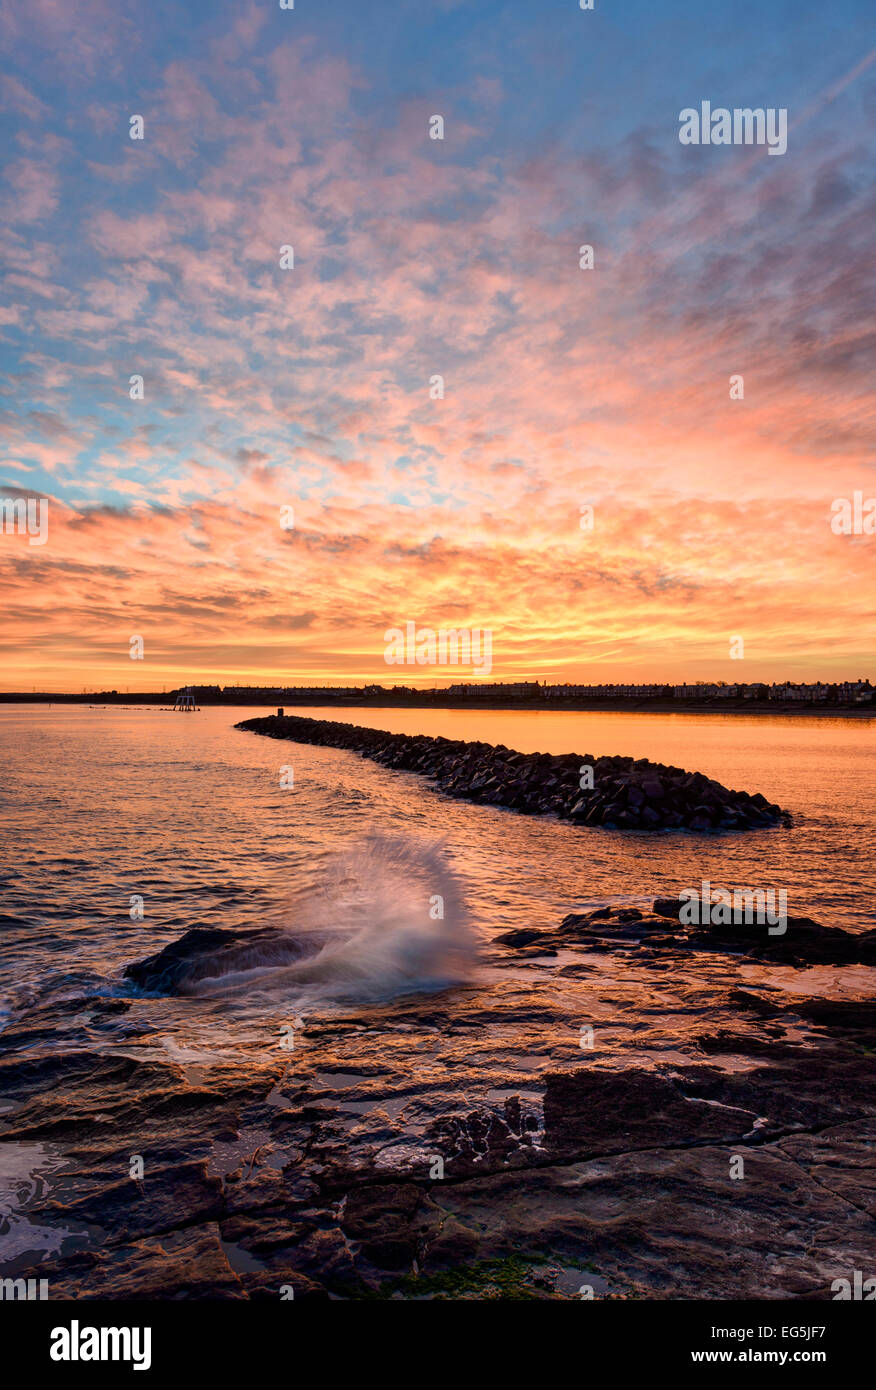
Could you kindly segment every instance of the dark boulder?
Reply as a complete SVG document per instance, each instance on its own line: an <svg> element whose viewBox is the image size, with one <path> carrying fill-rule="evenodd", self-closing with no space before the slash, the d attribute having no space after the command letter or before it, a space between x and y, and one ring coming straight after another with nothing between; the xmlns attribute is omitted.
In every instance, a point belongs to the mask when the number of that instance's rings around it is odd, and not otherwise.
<svg viewBox="0 0 876 1390"><path fill-rule="evenodd" d="M284 965L316 953L324 943L324 935L317 933L305 933L299 938L275 928L234 930L228 929L194 928L153 955L124 967L124 976L145 992L157 994L183 994L200 981L266 965Z"/></svg>

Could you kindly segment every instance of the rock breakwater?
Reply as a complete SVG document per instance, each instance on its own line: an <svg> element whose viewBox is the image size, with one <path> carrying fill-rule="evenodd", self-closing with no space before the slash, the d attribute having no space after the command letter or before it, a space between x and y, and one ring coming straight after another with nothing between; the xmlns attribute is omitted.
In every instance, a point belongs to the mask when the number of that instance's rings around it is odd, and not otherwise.
<svg viewBox="0 0 876 1390"><path fill-rule="evenodd" d="M235 727L270 737L349 750L394 769L415 772L433 779L438 790L448 796L536 815L553 815L584 825L630 830L739 831L790 823L790 814L761 794L729 789L698 772L624 756L525 754L497 745L418 735L402 735L335 721L292 716L270 716L245 719Z"/></svg>

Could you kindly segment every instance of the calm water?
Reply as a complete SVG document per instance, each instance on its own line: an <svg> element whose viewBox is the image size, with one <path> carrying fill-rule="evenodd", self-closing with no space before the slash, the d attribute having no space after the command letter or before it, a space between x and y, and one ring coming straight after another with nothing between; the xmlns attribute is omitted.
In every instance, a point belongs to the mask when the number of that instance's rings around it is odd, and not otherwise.
<svg viewBox="0 0 876 1390"><path fill-rule="evenodd" d="M762 791L794 812L793 827L719 838L610 832L450 801L413 774L393 772L345 752L265 739L233 728L250 711L225 707L183 717L159 709L0 708L6 805L2 927L6 960L1 1003L8 1018L19 1004L69 989L90 994L118 990L122 967L197 925L243 926L292 921L300 893L318 889L334 856L373 834L400 837L416 852L443 841L447 863L461 881L475 929L486 936L516 925L553 925L569 911L619 900L643 900L709 879L716 885L786 888L789 909L858 931L874 924L873 791L876 780L876 722L871 720L514 712L300 710L395 730L484 739L526 751L632 754L698 769L732 786ZM399 890L390 877L373 890L391 898ZM294 787L280 789L282 766L293 767ZM129 916L133 896L143 898L143 920Z"/></svg>

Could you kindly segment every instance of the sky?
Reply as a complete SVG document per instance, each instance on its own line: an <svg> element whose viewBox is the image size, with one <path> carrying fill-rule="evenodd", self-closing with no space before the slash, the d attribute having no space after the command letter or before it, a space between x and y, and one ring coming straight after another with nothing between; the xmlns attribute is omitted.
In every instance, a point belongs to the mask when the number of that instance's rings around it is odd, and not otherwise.
<svg viewBox="0 0 876 1390"><path fill-rule="evenodd" d="M609 682L876 679L876 535L835 533L832 503L874 496L876 14L869 0L733 3L546 0L317 0L184 3L178 0L0 0L3 297L0 303L0 503L28 497L48 509L45 539L8 528L0 537L2 690L154 690L186 684L443 684L472 678L471 667L386 665L386 632L393 627L490 631L493 680ZM679 143L679 113L708 100L712 106L787 109L788 150ZM580 246L593 246L593 269L581 269Z"/></svg>

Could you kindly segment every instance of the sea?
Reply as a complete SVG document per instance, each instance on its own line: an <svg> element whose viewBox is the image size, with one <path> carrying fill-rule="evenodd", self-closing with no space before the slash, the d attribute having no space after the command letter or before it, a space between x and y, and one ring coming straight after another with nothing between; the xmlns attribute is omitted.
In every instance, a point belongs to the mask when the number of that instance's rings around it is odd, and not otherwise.
<svg viewBox="0 0 876 1390"><path fill-rule="evenodd" d="M428 1122L459 1107L499 1108L513 1092L538 1112L544 1071L577 1055L581 1021L599 1020L609 1065L670 1069L693 1058L733 979L780 995L872 996L872 971L858 967L775 968L707 956L662 971L640 966L634 952L607 952L583 967L495 948L495 939L513 928L555 928L567 914L619 903L639 904L701 886L786 890L788 912L858 933L876 927L873 794L876 783L876 720L868 718L577 712L300 708L288 712L384 729L500 744L524 752L631 755L702 772L733 788L761 793L791 812L792 823L764 830L705 835L607 830L452 800L416 774L391 770L351 752L271 739L234 727L265 708L212 707L184 714L157 706L0 705L3 855L0 864L0 1053L17 1060L85 1054L158 1063L190 1081L243 1075L282 1054L315 1103L349 1118L344 1143L365 1162L400 1163ZM201 928L220 928L238 935L269 926L310 944L304 963L259 957L199 977L181 995L150 994L127 979L123 969ZM34 1214L70 1167L66 1149L16 1140L0 1151L0 1260L8 1268L51 1257L64 1237ZM0 1115L18 1113L0 1094ZM729 1056L722 1068L751 1065Z"/></svg>

